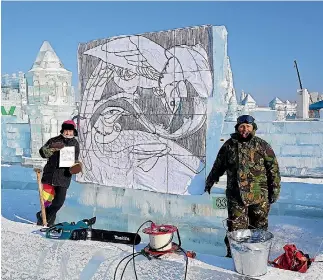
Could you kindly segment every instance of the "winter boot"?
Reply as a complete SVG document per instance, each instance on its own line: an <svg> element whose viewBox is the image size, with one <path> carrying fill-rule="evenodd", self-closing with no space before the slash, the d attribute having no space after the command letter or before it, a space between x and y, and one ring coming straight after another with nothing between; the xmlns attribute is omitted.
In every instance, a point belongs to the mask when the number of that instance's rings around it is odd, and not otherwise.
<svg viewBox="0 0 323 280"><path fill-rule="evenodd" d="M228 238L226 235L224 240L226 247L227 251L227 255L224 257L232 258L231 250Z"/></svg>
<svg viewBox="0 0 323 280"><path fill-rule="evenodd" d="M232 258L231 249L227 247L227 255L224 257L231 258Z"/></svg>
<svg viewBox="0 0 323 280"><path fill-rule="evenodd" d="M37 225L43 225L41 213L40 211L36 213L37 223Z"/></svg>
<svg viewBox="0 0 323 280"><path fill-rule="evenodd" d="M56 214L53 214L48 216L48 213L47 215L47 225L48 227L52 227L55 223L56 218Z"/></svg>

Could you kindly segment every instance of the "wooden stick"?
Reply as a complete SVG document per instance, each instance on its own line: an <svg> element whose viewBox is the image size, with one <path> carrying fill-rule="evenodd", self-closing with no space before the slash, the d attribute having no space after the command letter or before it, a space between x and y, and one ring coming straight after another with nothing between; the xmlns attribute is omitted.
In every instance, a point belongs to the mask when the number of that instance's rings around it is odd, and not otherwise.
<svg viewBox="0 0 323 280"><path fill-rule="evenodd" d="M37 168L33 169L35 170L37 176L38 186L40 202L41 210L41 214L42 218L43 226L47 226L47 222L45 208L43 196L43 187L41 181L41 170Z"/></svg>

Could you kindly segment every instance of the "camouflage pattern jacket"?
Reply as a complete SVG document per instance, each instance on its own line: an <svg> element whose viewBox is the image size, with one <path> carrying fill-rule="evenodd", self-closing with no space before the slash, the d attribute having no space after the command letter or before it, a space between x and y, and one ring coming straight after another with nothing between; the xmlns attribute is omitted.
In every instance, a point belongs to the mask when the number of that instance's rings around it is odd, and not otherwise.
<svg viewBox="0 0 323 280"><path fill-rule="evenodd" d="M260 203L265 201L273 203L278 199L280 191L280 182L281 180L278 163L274 152L269 144L264 140L254 135L249 141L239 141L239 135L235 133L226 141L221 148L214 163L213 167L206 181L206 186L211 186L216 182L218 182L220 177L227 171L227 188L226 192L228 199L236 199L243 202L246 206Z"/></svg>

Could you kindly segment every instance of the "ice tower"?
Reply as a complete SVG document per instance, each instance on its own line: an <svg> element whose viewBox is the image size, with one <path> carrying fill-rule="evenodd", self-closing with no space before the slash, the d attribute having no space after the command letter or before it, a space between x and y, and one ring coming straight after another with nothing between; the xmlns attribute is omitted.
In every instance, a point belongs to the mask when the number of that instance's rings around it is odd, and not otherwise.
<svg viewBox="0 0 323 280"><path fill-rule="evenodd" d="M29 117L31 132L31 158L23 158L23 164L32 165L38 165L44 162L39 156L38 150L48 139L59 134L61 123L65 120L71 118L76 109L75 100L74 89L71 84L72 80L72 73L64 68L62 63L51 46L48 41L44 41L42 45L35 61L31 68L26 75L27 85L27 103L25 109Z"/></svg>
<svg viewBox="0 0 323 280"><path fill-rule="evenodd" d="M308 119L309 117L309 100L310 102L309 94L307 89L300 89L302 90L298 90L297 108L297 112L296 114L297 118L302 119Z"/></svg>

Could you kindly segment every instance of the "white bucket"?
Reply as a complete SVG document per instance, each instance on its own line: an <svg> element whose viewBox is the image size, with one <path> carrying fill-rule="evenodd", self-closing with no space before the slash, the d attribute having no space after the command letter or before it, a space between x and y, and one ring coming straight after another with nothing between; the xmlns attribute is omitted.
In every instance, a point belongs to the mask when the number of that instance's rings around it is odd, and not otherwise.
<svg viewBox="0 0 323 280"><path fill-rule="evenodd" d="M239 230L227 233L234 262L235 268L237 272L243 275L250 276L261 276L267 274L267 266L271 244L272 244L273 234L267 231L256 229L254 230L246 229L244 230Z"/></svg>
<svg viewBox="0 0 323 280"><path fill-rule="evenodd" d="M167 251L171 249L172 247L172 245L173 233L167 233L163 234L159 234L157 235L151 234L149 235L150 241L150 247L155 250L158 251Z"/></svg>

